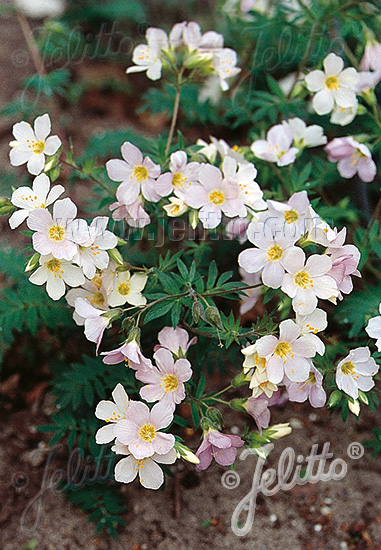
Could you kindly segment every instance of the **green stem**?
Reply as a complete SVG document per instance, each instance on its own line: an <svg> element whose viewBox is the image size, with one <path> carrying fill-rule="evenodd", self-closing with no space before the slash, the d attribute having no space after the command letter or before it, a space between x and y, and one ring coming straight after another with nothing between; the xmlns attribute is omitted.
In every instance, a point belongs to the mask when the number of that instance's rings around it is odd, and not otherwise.
<svg viewBox="0 0 381 550"><path fill-rule="evenodd" d="M108 194L114 195L114 191L109 188L106 183L99 179L93 175L86 172L74 162L71 162L67 160L60 159L61 163L66 165L76 170L95 182L97 184L103 188Z"/></svg>
<svg viewBox="0 0 381 550"><path fill-rule="evenodd" d="M171 124L167 141L165 151L165 155L167 159L168 157L169 150L171 145L176 124L179 110L182 81L181 76L182 78L182 71L181 69L177 76L176 92L173 110Z"/></svg>
<svg viewBox="0 0 381 550"><path fill-rule="evenodd" d="M312 27L310 36L306 51L300 63L296 74L294 83L291 89L287 95L287 99L290 99L300 77L306 66L312 50L316 36L318 30L320 25L319 22L315 22ZM303 5L304 9L306 7Z"/></svg>
<svg viewBox="0 0 381 550"><path fill-rule="evenodd" d="M249 290L247 289L257 288L263 286L262 283L257 283L259 284L248 285L241 287L240 287L233 289L219 291L218 289L216 292L207 292L202 295L205 296L218 296L235 292ZM202 297L201 294L198 296Z"/></svg>

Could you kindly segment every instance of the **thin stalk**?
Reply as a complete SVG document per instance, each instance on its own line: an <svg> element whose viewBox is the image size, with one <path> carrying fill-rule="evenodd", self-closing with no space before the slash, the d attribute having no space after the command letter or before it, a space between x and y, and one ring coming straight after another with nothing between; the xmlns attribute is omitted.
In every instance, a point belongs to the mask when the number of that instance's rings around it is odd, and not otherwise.
<svg viewBox="0 0 381 550"><path fill-rule="evenodd" d="M299 65L293 86L287 95L287 99L290 99L299 79L299 78L306 66L313 47L317 32L319 28L319 22L315 22L312 27L310 36L306 51Z"/></svg>
<svg viewBox="0 0 381 550"><path fill-rule="evenodd" d="M167 159L169 151L171 145L175 129L178 116L180 101L181 90L182 82L181 78L182 76L182 70L178 74L176 88L176 92L173 110L171 124L167 141L165 151L165 155Z"/></svg>
<svg viewBox="0 0 381 550"><path fill-rule="evenodd" d="M108 187L106 183L91 174L85 173L85 171L74 162L72 163L66 160L60 159L61 162L66 165L80 172L90 179L92 180L103 188L108 193L112 195L115 193Z"/></svg>
<svg viewBox="0 0 381 550"><path fill-rule="evenodd" d="M27 18L22 12L16 10L16 16L23 35L26 43L30 52L32 59L34 65L38 74L42 76L46 75L43 61L37 44L34 38L33 33Z"/></svg>

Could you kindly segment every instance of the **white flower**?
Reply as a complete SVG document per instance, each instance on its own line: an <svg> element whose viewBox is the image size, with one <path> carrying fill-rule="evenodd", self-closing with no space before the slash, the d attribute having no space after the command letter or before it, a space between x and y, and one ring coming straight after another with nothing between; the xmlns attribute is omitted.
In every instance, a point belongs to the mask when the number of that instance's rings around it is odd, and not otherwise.
<svg viewBox="0 0 381 550"><path fill-rule="evenodd" d="M44 169L45 161L45 155L54 155L61 145L61 140L56 136L48 136L51 130L51 124L49 114L45 114L36 118L34 122L34 131L30 124L24 121L15 124L12 131L16 141L10 142L11 149L10 154L10 161L12 166L18 166L27 163L27 170L34 175L38 175Z"/></svg>
<svg viewBox="0 0 381 550"><path fill-rule="evenodd" d="M281 234L275 237L272 231L263 223L251 223L247 230L247 237L250 242L254 244L257 248L250 248L245 250L238 255L238 264L249 273L254 273L261 272L262 281L267 286L275 289L281 286L285 273L284 265L285 251L291 249L295 249L294 244L298 237L288 237Z"/></svg>
<svg viewBox="0 0 381 550"><path fill-rule="evenodd" d="M259 357L256 343L241 350L245 358L243 365L243 373L251 377L249 386L252 390L252 397L256 398L265 393L266 397L270 398L274 392L278 389L276 385L269 381L266 366L266 359L262 357Z"/></svg>
<svg viewBox="0 0 381 550"><path fill-rule="evenodd" d="M263 193L255 179L257 175L257 171L255 167L252 163L246 162L242 164L237 162L234 158L227 156L223 159L222 169L225 180L232 181L239 185L241 197L245 204L256 210L265 210L267 207L266 203L263 199Z"/></svg>
<svg viewBox="0 0 381 550"><path fill-rule="evenodd" d="M13 205L21 209L13 213L9 219L10 227L13 229L19 226L29 215L34 209L45 208L53 203L65 190L63 186L59 185L53 186L50 192L50 180L46 174L41 174L33 180L32 188L24 186L17 189L13 192L11 200Z"/></svg>
<svg viewBox="0 0 381 550"><path fill-rule="evenodd" d="M196 145L203 147L197 152L203 155L213 164L215 160L218 152L222 160L227 156L234 158L238 162L242 163L246 162L244 156L241 151L239 147L235 146L231 147L227 144L227 142L221 139L219 140L211 135L210 138L211 142L209 144L201 139L197 139Z"/></svg>
<svg viewBox="0 0 381 550"><path fill-rule="evenodd" d="M353 107L357 104L355 90L359 77L357 71L352 67L343 70L344 64L343 59L331 52L323 61L324 68L324 72L320 70L315 70L308 74L305 79L307 87L311 92L317 92L313 99L313 107L316 113L320 115L324 115L330 113L333 109L335 105L346 108Z"/></svg>
<svg viewBox="0 0 381 550"><path fill-rule="evenodd" d="M268 218L265 223L271 224L274 228L278 225L276 222L276 218L280 219L283 224L280 228L286 236L299 238L306 232L306 221L308 213L309 201L308 196L306 191L301 191L293 194L288 201L284 203L272 200L267 201L270 216Z"/></svg>
<svg viewBox="0 0 381 550"><path fill-rule="evenodd" d="M254 141L251 147L251 149L256 157L270 162L274 162L279 166L285 166L295 162L296 155L299 151L296 147L292 147L292 144L294 132L292 128L281 124L277 124L269 129L266 135L266 140L262 139Z"/></svg>
<svg viewBox="0 0 381 550"><path fill-rule="evenodd" d="M82 298L89 302L93 306L104 311L108 309L107 293L103 286L98 286L94 281L87 281L79 288L75 288L68 291L65 297L66 301L71 307L75 308L75 300L78 298ZM85 318L79 316L75 310L73 313L73 319L78 326L84 326Z"/></svg>
<svg viewBox="0 0 381 550"><path fill-rule="evenodd" d="M324 130L321 126L317 125L312 125L307 127L306 123L301 119L296 117L282 122L283 125L291 127L293 130L293 145L300 149L307 147L316 147L327 143L327 138L324 134Z"/></svg>
<svg viewBox="0 0 381 550"><path fill-rule="evenodd" d="M292 298L292 305L295 312L301 315L307 315L313 312L317 306L317 298L328 299L338 295L337 285L334 279L327 275L332 266L332 260L326 255L321 255L315 254L309 257L307 261L303 250L296 247L285 253L283 265L288 273L285 274L281 288L288 296Z"/></svg>
<svg viewBox="0 0 381 550"><path fill-rule="evenodd" d="M75 287L85 284L85 279L81 269L79 267L72 265L71 262L56 258L49 254L50 255L41 256L39 260L40 266L29 278L29 281L37 285L42 285L46 283L46 289L49 296L54 300L60 299L65 293L65 282L68 286Z"/></svg>
<svg viewBox="0 0 381 550"><path fill-rule="evenodd" d="M163 207L169 217L178 217L180 216L188 210L188 207L182 199L175 197L169 197L170 204L164 205Z"/></svg>
<svg viewBox="0 0 381 550"><path fill-rule="evenodd" d="M198 174L200 166L199 162L193 162L187 163L187 155L185 151L177 151L171 154L169 166L170 172L163 173L157 180L156 185L156 189L160 196L164 196L168 195L173 191L177 197L184 200L185 196L185 193L189 186L198 181Z"/></svg>
<svg viewBox="0 0 381 550"><path fill-rule="evenodd" d="M57 18L61 16L65 10L65 0L15 0L16 7L22 11L28 17L37 19L41 19L46 17Z"/></svg>
<svg viewBox="0 0 381 550"><path fill-rule="evenodd" d="M201 32L199 24L195 22L188 22L183 28L183 41L190 51L197 50L205 55L213 50L223 48L224 37L214 31L209 31L203 34Z"/></svg>
<svg viewBox="0 0 381 550"><path fill-rule="evenodd" d="M325 346L321 339L317 335L317 333L322 331L326 328L328 324L327 319L327 313L321 309L317 308L311 314L303 316L296 314L296 322L301 330L301 336L303 336L310 340L319 355L323 356L325 352Z"/></svg>
<svg viewBox="0 0 381 550"><path fill-rule="evenodd" d="M136 273L131 276L129 271L124 271L122 272L117 272L114 281L114 285L109 297L109 304L113 307L125 304L126 302L134 306L138 306L146 304L146 299L141 293L144 288L148 278L146 274L140 273Z"/></svg>
<svg viewBox="0 0 381 550"><path fill-rule="evenodd" d="M381 302L379 306L380 315L370 319L366 328L365 329L370 338L372 338L376 339L376 344L378 351L381 351Z"/></svg>
<svg viewBox="0 0 381 550"><path fill-rule="evenodd" d="M168 48L168 37L164 30L157 28L151 27L147 29L146 34L147 45L139 45L134 49L132 61L134 62L136 66L129 67L126 71L127 74L132 73L146 71L147 77L152 80L157 80L161 78L162 61L160 57L162 50Z"/></svg>
<svg viewBox="0 0 381 550"><path fill-rule="evenodd" d="M164 480L163 471L157 463L162 464L173 464L177 458L176 450L173 447L168 453L161 455L156 453L149 457L141 459L137 459L131 454L127 445L118 443L110 449L117 454L126 455L128 456L120 460L115 467L115 480L124 483L129 483L133 481L139 473L139 481L145 488L152 489L157 489L163 484Z"/></svg>
<svg viewBox="0 0 381 550"><path fill-rule="evenodd" d="M109 250L116 247L118 241L116 236L110 231L106 230L109 218L105 216L103 217L96 217L91 223L89 230L89 240L78 246L78 250L73 260L82 268L85 275L88 279L92 279L96 273L96 268L101 270L107 268L110 259L107 250Z"/></svg>
<svg viewBox="0 0 381 550"><path fill-rule="evenodd" d="M123 386L119 383L114 389L112 393L113 401L103 400L98 403L95 412L95 416L100 419L105 421L106 425L99 429L95 435L96 443L101 444L109 443L115 439L114 432L115 425L119 420L124 419L129 406L129 398Z"/></svg>
<svg viewBox="0 0 381 550"><path fill-rule="evenodd" d="M37 232L33 234L33 248L42 255L53 254L54 258L72 260L77 252L77 245L85 243L89 237L89 229L85 220L75 219L77 212L77 206L68 198L56 201L53 207L53 217L48 210L40 208L31 211L27 220L27 225L32 230Z"/></svg>
<svg viewBox="0 0 381 550"><path fill-rule="evenodd" d="M374 382L371 377L377 373L378 367L375 361L370 355L369 347L361 347L353 350L342 360L338 364L336 372L336 383L338 388L342 390L354 399L358 399L358 390L368 391L374 386Z"/></svg>
<svg viewBox="0 0 381 550"><path fill-rule="evenodd" d="M78 316L84 319L84 334L88 340L97 344L96 349L97 353L105 330L109 326L112 321L112 317L111 316L113 312L119 310L110 310L107 312L100 310L92 306L90 302L80 297L75 299L75 311ZM111 315L108 313L111 312Z"/></svg>
<svg viewBox="0 0 381 550"><path fill-rule="evenodd" d="M315 347L308 338L301 336L301 329L293 320L289 319L281 322L279 327L280 333L279 339L272 335L267 335L258 339L256 343L256 349L259 357L264 357L267 361L266 365L268 380L274 384L279 384L286 374L288 379L294 382L304 382L308 378L310 370L310 365L308 358L313 357L316 353Z"/></svg>
<svg viewBox="0 0 381 550"><path fill-rule="evenodd" d="M344 126L349 124L353 121L357 114L358 108L358 102L356 99L356 103L354 106L345 108L335 105L331 115L330 122L337 125Z"/></svg>
<svg viewBox="0 0 381 550"><path fill-rule="evenodd" d="M226 79L236 76L241 70L241 69L235 66L237 62L237 53L233 50L229 48L224 48L219 52L214 54L213 59L213 65L215 72L219 79L220 85L222 90L225 91L229 89L229 85Z"/></svg>

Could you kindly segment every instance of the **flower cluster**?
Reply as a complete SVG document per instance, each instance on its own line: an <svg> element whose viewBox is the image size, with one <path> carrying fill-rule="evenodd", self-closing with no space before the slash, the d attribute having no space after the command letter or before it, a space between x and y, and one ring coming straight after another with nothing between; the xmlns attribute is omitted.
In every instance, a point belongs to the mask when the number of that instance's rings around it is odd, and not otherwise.
<svg viewBox="0 0 381 550"><path fill-rule="evenodd" d="M203 74L210 75L217 79L223 91L229 89L228 79L238 74L241 70L236 67L237 55L233 49L223 47L224 39L222 35L212 31L202 34L199 24L193 22L184 22L175 24L168 36L163 29L149 27L146 32L146 45L138 45L134 50L132 59L135 65L127 69L126 73L132 73L146 71L147 77L152 80L158 80L161 76L162 68L171 69L176 65L176 55L184 55L183 63L184 69L200 70Z"/></svg>

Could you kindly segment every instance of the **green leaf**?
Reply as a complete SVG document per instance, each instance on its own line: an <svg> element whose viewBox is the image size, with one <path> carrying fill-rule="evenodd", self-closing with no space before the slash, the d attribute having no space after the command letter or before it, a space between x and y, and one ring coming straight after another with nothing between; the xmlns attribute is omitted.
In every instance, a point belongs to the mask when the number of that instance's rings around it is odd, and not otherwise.
<svg viewBox="0 0 381 550"><path fill-rule="evenodd" d="M168 300L161 302L158 303L152 306L147 312L144 317L144 322L147 323L152 320L163 316L171 310L175 303L174 300L168 299Z"/></svg>

